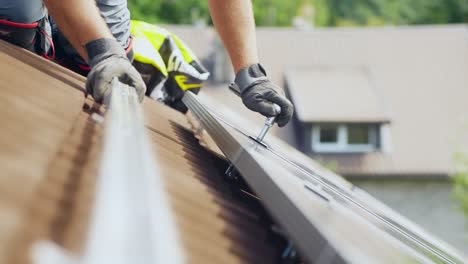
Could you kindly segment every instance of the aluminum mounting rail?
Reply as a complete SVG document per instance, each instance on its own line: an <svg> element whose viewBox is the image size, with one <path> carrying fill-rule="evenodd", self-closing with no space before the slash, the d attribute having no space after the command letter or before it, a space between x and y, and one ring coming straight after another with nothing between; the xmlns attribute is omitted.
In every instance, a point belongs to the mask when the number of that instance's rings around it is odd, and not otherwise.
<svg viewBox="0 0 468 264"><path fill-rule="evenodd" d="M138 101L135 89L121 83L115 78L112 84L112 96L107 99L109 107L106 114L104 141L100 172L97 182L95 204L91 218L89 232L83 254L79 256L72 256L64 252L58 253L57 247L48 242L37 243L33 251L35 263L80 263L93 264L162 263L184 263L184 257L177 233L175 224L152 151L150 142L145 129L142 109Z"/></svg>
<svg viewBox="0 0 468 264"><path fill-rule="evenodd" d="M213 115L198 99L193 93L186 92L183 101L228 158L242 175L244 179L261 199L263 204L288 237L298 249L302 257L309 263L390 263L465 263L464 258L452 251L449 253L424 241L396 223L387 221L385 215L381 216L351 196L317 178L313 179L313 174L289 160L270 147L259 144L237 128L233 127L218 119L219 113ZM321 171L310 167L310 171ZM320 176L326 179L326 174Z"/></svg>

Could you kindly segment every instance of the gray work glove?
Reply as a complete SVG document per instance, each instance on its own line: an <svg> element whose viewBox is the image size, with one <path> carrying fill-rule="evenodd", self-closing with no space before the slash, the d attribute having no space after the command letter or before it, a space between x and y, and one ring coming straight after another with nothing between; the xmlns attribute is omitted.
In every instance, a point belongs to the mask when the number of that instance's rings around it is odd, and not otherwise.
<svg viewBox="0 0 468 264"><path fill-rule="evenodd" d="M282 94L281 89L269 81L269 80L266 76L266 72L260 64L255 64L248 67L241 69L237 74L233 85L235 89L239 91L243 102L246 107L251 110L259 113L265 116L270 117L274 116L278 114L273 104L277 104L282 109L276 120L279 127L285 126L290 120L294 112L292 103Z"/></svg>
<svg viewBox="0 0 468 264"><path fill-rule="evenodd" d="M94 40L85 45L85 47L88 57L91 70L87 76L86 89L93 97L98 102L103 102L104 98L109 96L111 92L111 83L114 77L118 77L119 81L135 88L140 101L140 103L143 99L145 94L146 88L141 76L133 66L127 57L124 50L115 39L105 38Z"/></svg>

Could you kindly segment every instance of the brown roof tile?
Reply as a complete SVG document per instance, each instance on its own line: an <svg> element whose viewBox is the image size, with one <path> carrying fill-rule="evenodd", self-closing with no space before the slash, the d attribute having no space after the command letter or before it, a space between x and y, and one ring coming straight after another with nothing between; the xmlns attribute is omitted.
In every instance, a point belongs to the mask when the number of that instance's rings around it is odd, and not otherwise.
<svg viewBox="0 0 468 264"><path fill-rule="evenodd" d="M0 250L0 263L27 263L29 250L33 242L43 239L50 239L74 253L79 253L83 246L90 210L93 205L94 189L98 168L103 129L97 115L103 114L104 109L85 96L83 91L84 79L41 58L0 41L2 92L0 96L0 114L3 124L0 136L0 169L2 173L0 180ZM231 263L262 262L271 263L278 255L278 243L270 238L269 228L261 220L261 213L233 195L228 183L223 180L222 174L227 164L221 157L199 145L185 116L151 100L145 100L143 106L146 116L146 125L151 141L155 146L155 156L160 169L188 261L192 263Z"/></svg>

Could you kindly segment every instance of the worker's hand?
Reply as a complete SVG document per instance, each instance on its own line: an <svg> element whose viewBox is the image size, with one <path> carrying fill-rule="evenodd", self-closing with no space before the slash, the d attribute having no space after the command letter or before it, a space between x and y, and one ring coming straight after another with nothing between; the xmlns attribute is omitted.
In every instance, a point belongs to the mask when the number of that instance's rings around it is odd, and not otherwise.
<svg viewBox="0 0 468 264"><path fill-rule="evenodd" d="M85 45L91 70L87 78L86 88L96 101L102 102L104 98L110 95L111 91L111 83L114 77L118 77L119 81L135 88L141 103L145 95L146 87L141 76L133 66L126 56L124 50L116 40L108 38L103 38L101 39L94 40Z"/></svg>
<svg viewBox="0 0 468 264"><path fill-rule="evenodd" d="M240 95L245 106L251 110L259 113L265 116L270 117L274 116L278 114L273 104L280 106L281 110L276 120L279 127L285 126L290 120L293 114L293 105L284 95L281 89L269 81L269 80L266 76L266 72L260 64L255 64L240 70L237 74L233 85L237 85L236 89L240 91Z"/></svg>

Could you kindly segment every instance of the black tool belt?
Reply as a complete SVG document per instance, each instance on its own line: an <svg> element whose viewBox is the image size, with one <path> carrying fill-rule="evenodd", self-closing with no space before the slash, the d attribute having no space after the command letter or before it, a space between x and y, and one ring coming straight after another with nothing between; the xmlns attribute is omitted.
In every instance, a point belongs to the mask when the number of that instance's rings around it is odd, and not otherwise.
<svg viewBox="0 0 468 264"><path fill-rule="evenodd" d="M55 50L53 41L51 35L51 29L47 15L45 17L38 21L33 23L21 23L9 21L10 20L0 19L0 38L9 42L27 49L48 59L54 59L55 55Z"/></svg>

